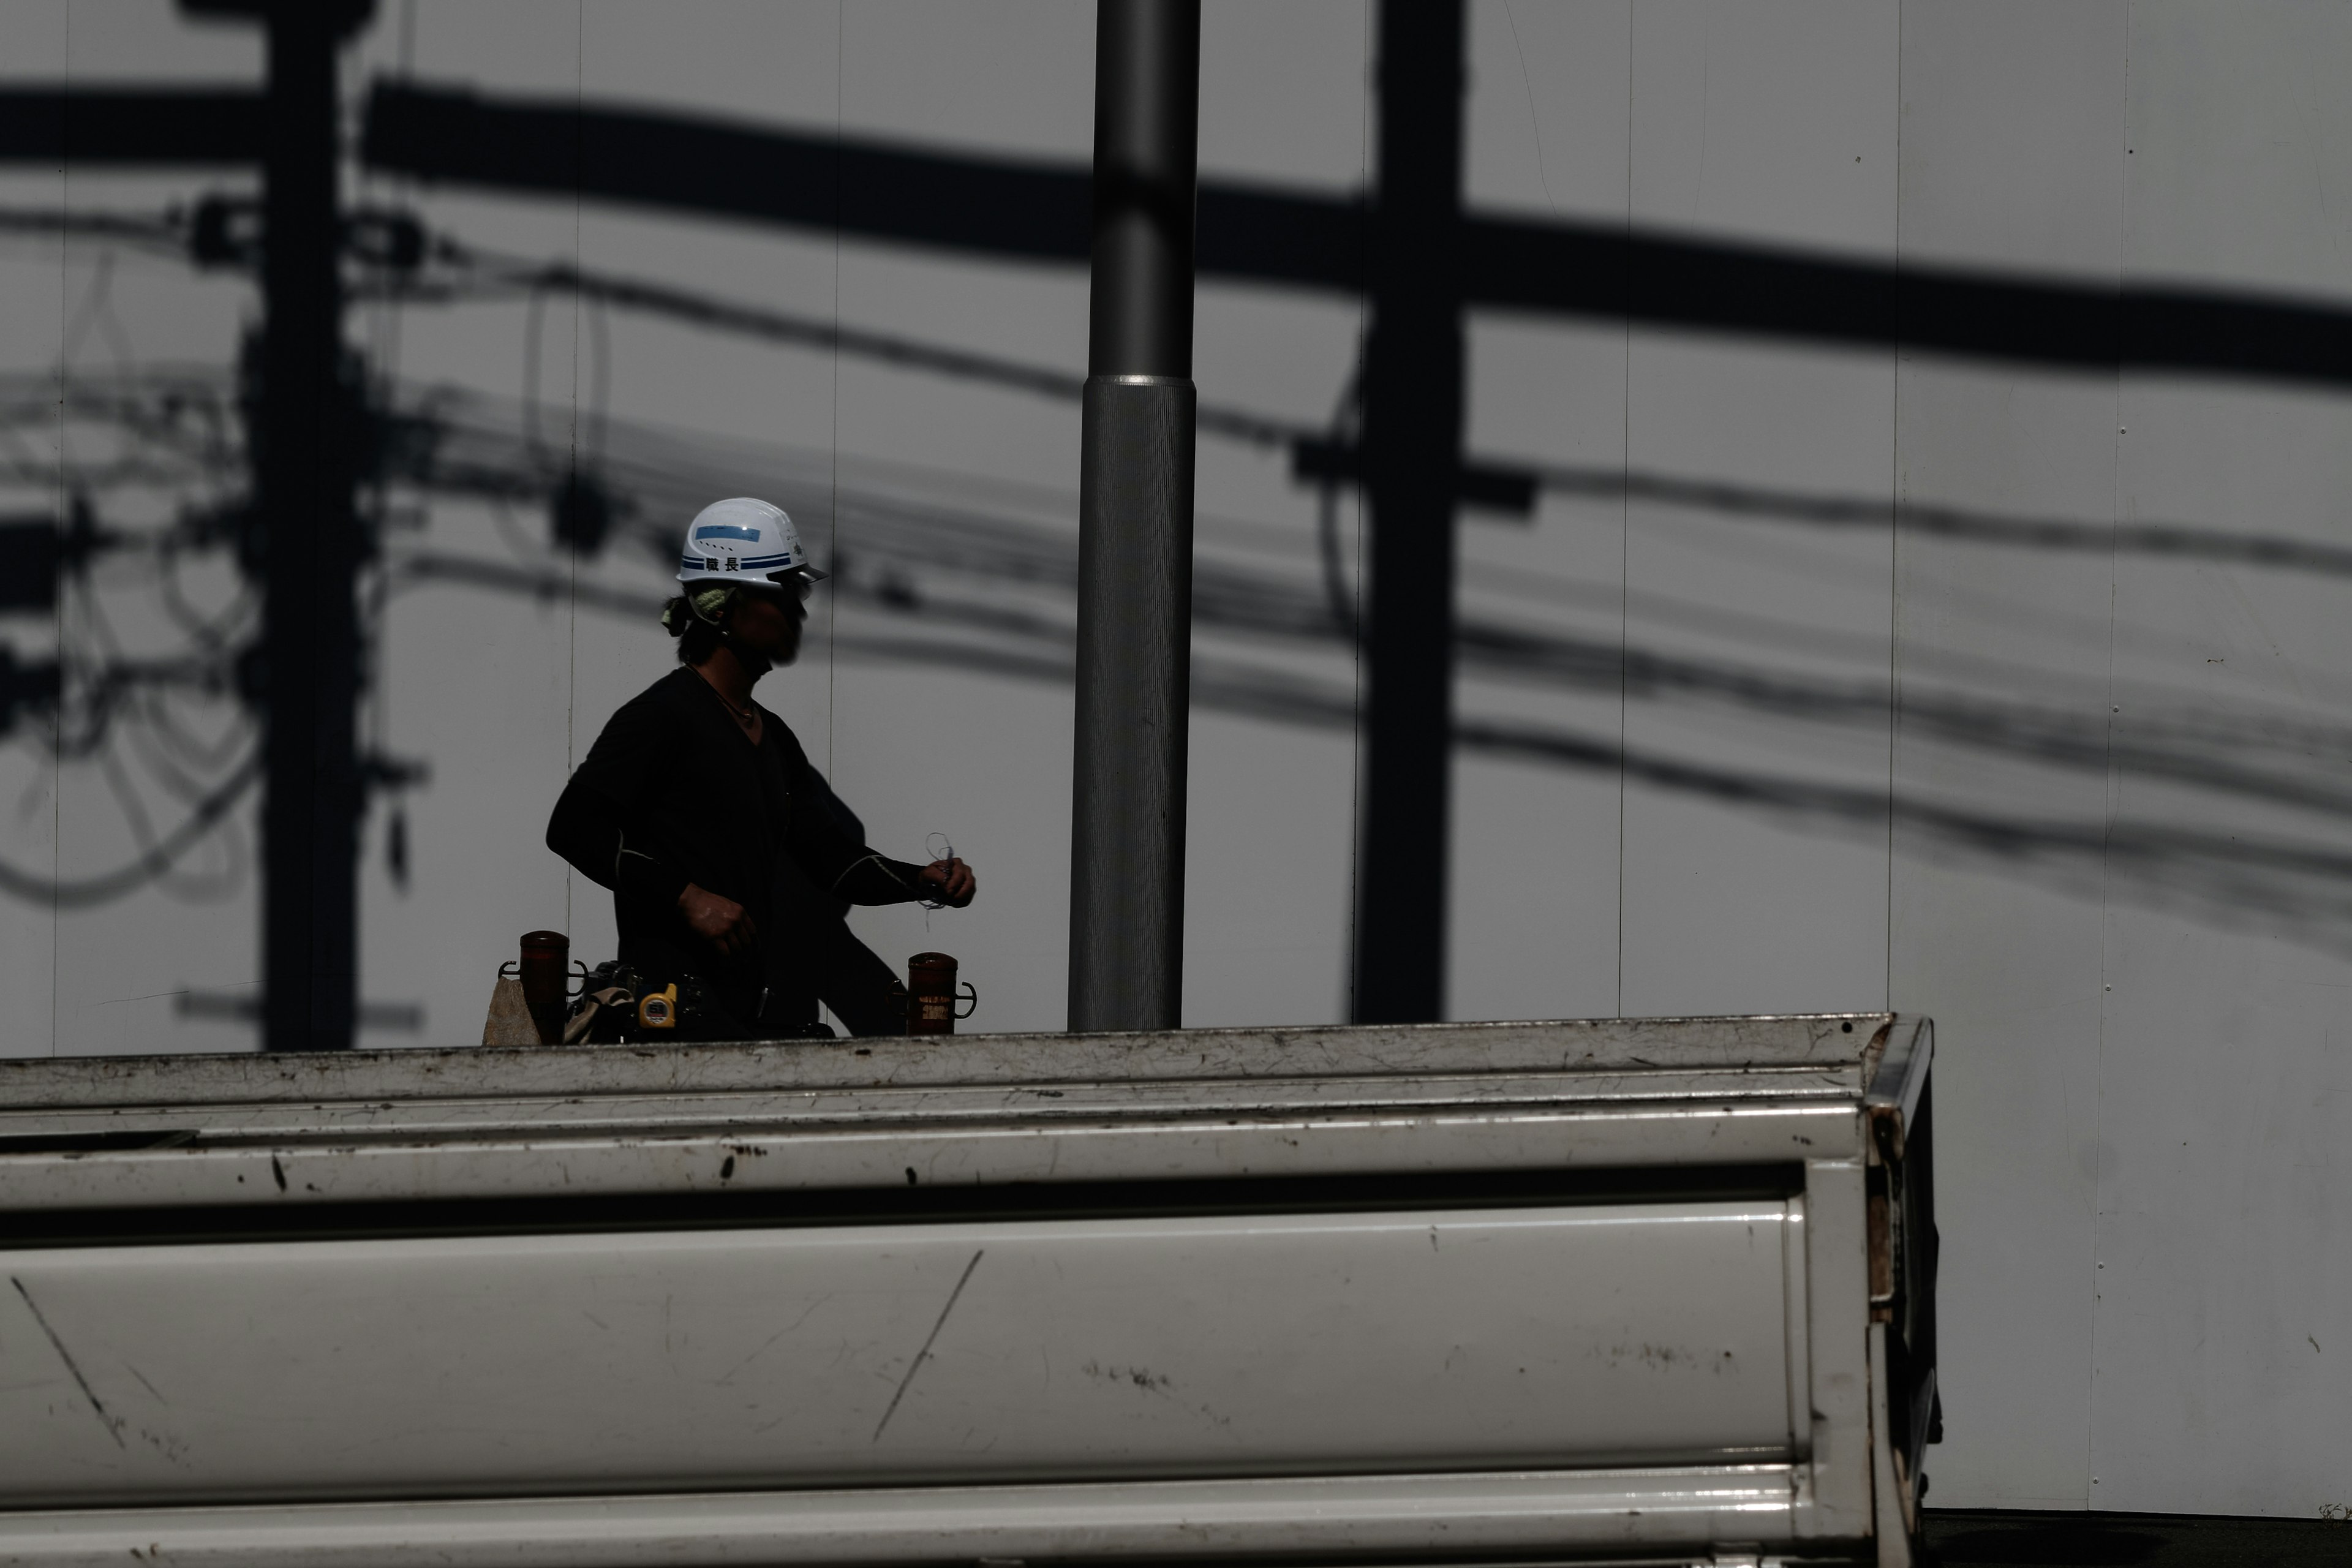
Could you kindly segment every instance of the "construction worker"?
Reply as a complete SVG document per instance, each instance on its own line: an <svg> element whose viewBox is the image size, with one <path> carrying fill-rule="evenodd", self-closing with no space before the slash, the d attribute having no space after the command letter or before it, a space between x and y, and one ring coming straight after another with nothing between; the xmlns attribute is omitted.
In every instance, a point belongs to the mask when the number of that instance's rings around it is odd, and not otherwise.
<svg viewBox="0 0 2352 1568"><path fill-rule="evenodd" d="M705 1005L681 1009L681 1037L765 1038L831 1034L816 1016L820 1000L856 1035L903 1033L905 992L895 973L851 933L841 918L845 905L921 901L961 908L972 901L976 879L960 858L921 865L890 859L872 849L783 722L751 699L760 676L796 658L809 595L827 574L812 567L789 515L765 501L738 497L707 506L688 525L677 578L683 588L663 611L681 665L615 711L562 794L547 828L548 847L614 895L621 959L652 988L690 980Z"/></svg>

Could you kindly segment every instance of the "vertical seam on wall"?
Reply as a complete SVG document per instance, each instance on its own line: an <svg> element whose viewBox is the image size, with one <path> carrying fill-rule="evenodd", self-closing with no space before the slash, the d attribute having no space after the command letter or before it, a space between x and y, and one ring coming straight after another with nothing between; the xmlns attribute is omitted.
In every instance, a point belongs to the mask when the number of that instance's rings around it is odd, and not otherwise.
<svg viewBox="0 0 2352 1568"><path fill-rule="evenodd" d="M1363 488L1355 489L1358 509L1356 548L1356 614L1349 633L1353 691L1351 700L1351 803L1345 946L1341 955L1342 990L1340 1022L1354 1021L1357 930L1360 923L1361 863L1363 858L1365 745L1363 718L1364 639L1362 630L1367 596L1364 554L1369 506ZM1366 89L1360 99L1360 181L1368 192L1372 187L1370 128L1378 65L1377 21L1372 0L1365 0L1361 10L1366 50L1362 78ZM1362 372L1368 352L1370 293L1369 286L1359 297L1354 375L1360 396ZM1370 245L1370 224L1359 231L1365 245ZM1363 438L1360 416L1356 437Z"/></svg>
<svg viewBox="0 0 2352 1568"><path fill-rule="evenodd" d="M567 635L566 775L575 763L575 729L578 697L577 635L579 614L578 585L581 551L575 546L567 549ZM576 273L582 265L582 201L579 184L584 153L584 0L575 0L575 168L573 267ZM584 298L583 290L573 289L570 484L579 484L579 382L580 325ZM577 872L567 864L563 882L563 930L572 930L572 908Z"/></svg>
<svg viewBox="0 0 2352 1568"><path fill-rule="evenodd" d="M364 650L373 684L361 692L368 711L369 743L375 756L390 755L388 660L382 650L390 643L391 590L383 542L390 511L390 479L378 478L374 542L377 602L373 641ZM393 408L397 399L404 301L395 290L387 299L374 302L370 313L372 361L362 384L372 378L380 388L383 407ZM402 0L394 46L395 79L404 83L412 79L416 0ZM362 193L387 193L392 200L416 194L416 183L392 173L374 171L353 154ZM394 804L387 812L384 826L387 880L393 881L392 834L397 823L404 839L399 860L403 874L393 889L404 900L407 895L404 804ZM570 869L565 868L565 930L569 930ZM397 803L405 799L387 788L385 795ZM355 943L363 971L365 950Z"/></svg>
<svg viewBox="0 0 2352 1568"><path fill-rule="evenodd" d="M845 58L845 3L836 0L835 37L835 140L832 204L834 242L832 276L834 342L832 354L828 453L828 568L839 573L838 526L839 396L841 357L841 276L842 236L840 204ZM842 577L835 575L836 589L826 596L827 689L825 767L828 783L839 776L836 753L837 675L837 630ZM830 1021L836 1017L830 1006L820 1001L820 1017Z"/></svg>
<svg viewBox="0 0 2352 1568"><path fill-rule="evenodd" d="M2085 1507L2095 1507L2098 1385L2099 1258L2104 1205L2103 1160L2105 1057L2109 1024L2107 973L2111 924L2109 870L2119 783L2115 759L2116 616L2120 531L2124 505L2122 473L2124 464L2125 320L2117 311L2111 474L2111 527L2106 689L2109 710L2104 730L2105 795L2102 809L2098 1026L2092 1095L2094 1107L2091 1307L2088 1340L2089 1377L2085 1408ZM2116 287L2120 300L2127 268L2131 99L2130 94L2130 3L2123 4L2122 92L2121 113L2126 156L2118 161L2118 222Z"/></svg>
<svg viewBox="0 0 2352 1568"><path fill-rule="evenodd" d="M70 156L65 135L61 135L59 166L59 331L56 390L57 520L61 528L66 519L64 349L70 293L66 219L70 207ZM61 730L53 724L50 734L52 816L50 897L51 1003L49 1056L58 1055L60 1018L59 956L61 950L61 838L62 763ZM71 55L72 0L64 0L64 75L67 85L66 128L69 129L72 72ZM63 670L65 604L60 570L53 613L52 632L58 668Z"/></svg>
<svg viewBox="0 0 2352 1568"><path fill-rule="evenodd" d="M1903 253L1901 180L1904 112L1904 7L1898 4L1896 14L1897 38L1895 64L1895 150L1892 174L1894 200L1894 265L1897 307L1892 347L1892 416L1890 436L1889 511L1889 588L1885 858L1885 970L1884 1007L1893 1010L1893 953L1896 825L1896 760L1901 708L1900 563L1902 530L1901 408L1903 387L1902 318L1900 309Z"/></svg>
<svg viewBox="0 0 2352 1568"><path fill-rule="evenodd" d="M849 9L843 0L833 0L833 398L824 408L831 422L825 447L825 553L837 573L842 560L842 69L850 55L845 32L849 26ZM840 669L840 631L842 627L842 580L833 577L834 591L825 596L825 778L837 778L841 771L834 753L833 715L837 711L834 673Z"/></svg>
<svg viewBox="0 0 2352 1568"><path fill-rule="evenodd" d="M1631 315L1622 311L1621 415L1619 695L1620 718L1617 817L1615 1015L1624 1016L1626 818L1629 742L1627 665L1630 627ZM1634 2L1626 0L1627 73L1624 221L1624 298L1630 299L1633 189Z"/></svg>

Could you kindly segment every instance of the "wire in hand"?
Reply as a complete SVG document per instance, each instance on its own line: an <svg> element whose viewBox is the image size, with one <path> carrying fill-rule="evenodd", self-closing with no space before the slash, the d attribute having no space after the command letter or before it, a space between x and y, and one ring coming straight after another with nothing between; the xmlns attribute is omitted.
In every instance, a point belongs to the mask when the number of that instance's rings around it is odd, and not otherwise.
<svg viewBox="0 0 2352 1568"><path fill-rule="evenodd" d="M931 865L940 868L942 876L941 889L944 892L944 879L955 858L955 851L951 842L943 833L934 832L928 836L926 847ZM923 908L928 911L939 910L950 907L943 899L925 899Z"/></svg>

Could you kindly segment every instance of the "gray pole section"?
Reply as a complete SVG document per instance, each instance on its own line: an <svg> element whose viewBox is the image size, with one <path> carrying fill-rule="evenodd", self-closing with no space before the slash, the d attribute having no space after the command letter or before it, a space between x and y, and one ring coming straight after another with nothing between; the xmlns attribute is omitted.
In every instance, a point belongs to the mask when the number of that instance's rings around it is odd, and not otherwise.
<svg viewBox="0 0 2352 1568"><path fill-rule="evenodd" d="M1178 1027L1181 984L1195 395L1191 378L1200 14L1198 0L1097 0L1089 371L1082 410L1080 582L1073 807L1069 1028L1083 1031Z"/></svg>

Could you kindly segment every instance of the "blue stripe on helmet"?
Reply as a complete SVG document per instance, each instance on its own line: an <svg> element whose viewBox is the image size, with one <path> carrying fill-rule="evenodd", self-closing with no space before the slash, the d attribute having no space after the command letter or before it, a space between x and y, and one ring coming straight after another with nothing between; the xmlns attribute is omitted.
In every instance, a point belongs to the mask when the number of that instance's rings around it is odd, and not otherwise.
<svg viewBox="0 0 2352 1568"><path fill-rule="evenodd" d="M710 524L696 527L692 536L697 541L711 539L737 539L751 542L758 542L761 538L760 531L751 527L724 524Z"/></svg>

